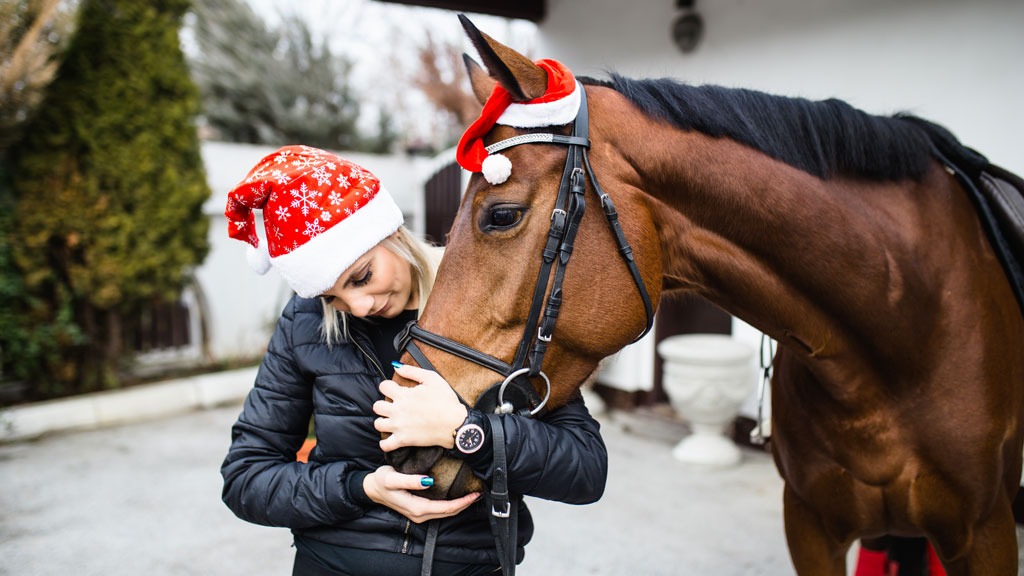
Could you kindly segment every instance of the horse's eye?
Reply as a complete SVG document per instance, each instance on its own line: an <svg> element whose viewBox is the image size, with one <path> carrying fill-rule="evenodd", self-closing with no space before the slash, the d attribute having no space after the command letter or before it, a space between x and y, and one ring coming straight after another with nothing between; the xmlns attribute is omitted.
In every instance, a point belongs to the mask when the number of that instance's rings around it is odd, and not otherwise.
<svg viewBox="0 0 1024 576"><path fill-rule="evenodd" d="M490 210L487 224L489 228L496 229L504 229L509 228L518 224L522 217L522 210L513 207L505 206L497 206Z"/></svg>

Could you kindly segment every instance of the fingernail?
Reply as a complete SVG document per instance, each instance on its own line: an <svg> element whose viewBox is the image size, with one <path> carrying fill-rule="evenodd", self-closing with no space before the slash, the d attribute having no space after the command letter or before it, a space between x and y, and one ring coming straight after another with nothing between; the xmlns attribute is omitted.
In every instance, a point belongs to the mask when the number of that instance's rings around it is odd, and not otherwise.
<svg viewBox="0 0 1024 576"><path fill-rule="evenodd" d="M420 482L421 486L428 487L433 486L434 484L434 479L431 477L423 477L425 478L421 478Z"/></svg>
<svg viewBox="0 0 1024 576"><path fill-rule="evenodd" d="M394 368L398 369L403 367L405 365L397 361L392 361L391 364Z"/></svg>

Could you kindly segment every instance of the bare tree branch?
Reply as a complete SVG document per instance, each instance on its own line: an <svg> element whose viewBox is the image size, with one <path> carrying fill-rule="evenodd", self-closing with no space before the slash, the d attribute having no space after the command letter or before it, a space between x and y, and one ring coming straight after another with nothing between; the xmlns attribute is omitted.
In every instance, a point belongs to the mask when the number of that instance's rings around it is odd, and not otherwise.
<svg viewBox="0 0 1024 576"><path fill-rule="evenodd" d="M57 57L69 38L77 3L59 0L15 0L0 2L0 155L18 138L19 127L23 125L44 96L46 88L55 76L59 64Z"/></svg>

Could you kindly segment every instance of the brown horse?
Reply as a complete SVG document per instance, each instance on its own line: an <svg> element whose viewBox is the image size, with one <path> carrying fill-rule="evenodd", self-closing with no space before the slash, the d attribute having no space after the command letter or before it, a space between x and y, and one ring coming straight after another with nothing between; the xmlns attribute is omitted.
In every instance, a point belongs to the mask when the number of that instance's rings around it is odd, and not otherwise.
<svg viewBox="0 0 1024 576"><path fill-rule="evenodd" d="M844 575L846 551L857 538L888 535L928 537L951 576L1016 575L1017 549L1011 503L1020 480L1024 405L1024 322L1011 285L962 186L933 155L933 141L951 138L936 126L906 117L883 118L867 115L839 101L815 102L718 87L691 87L671 81L634 81L614 76L610 83L583 79L589 107L590 169L614 202L646 287L655 303L662 291L692 290L778 340L772 386L773 456L784 481L785 530L795 571L802 576ZM420 322L422 327L511 363L523 332L566 156L566 147L533 142L504 151L514 167L508 181L494 186L475 173L457 214L433 291ZM632 341L645 327L645 309L597 201L583 215L563 284L561 312L542 367L552 383L549 407L565 402L606 357ZM470 65L474 93L484 102L496 81L522 102L544 93L547 76L537 65L468 25L467 29L490 74ZM499 378L490 370L428 345L422 351L465 399L471 401ZM490 144L525 132L497 125L486 137ZM454 477L443 460L432 471L439 479ZM567 135L569 126L545 129Z"/></svg>

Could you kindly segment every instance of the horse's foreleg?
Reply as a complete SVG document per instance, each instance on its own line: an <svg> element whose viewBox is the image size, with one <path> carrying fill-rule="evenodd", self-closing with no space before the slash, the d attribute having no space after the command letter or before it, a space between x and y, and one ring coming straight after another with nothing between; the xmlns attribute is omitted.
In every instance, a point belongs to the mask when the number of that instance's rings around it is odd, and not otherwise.
<svg viewBox="0 0 1024 576"><path fill-rule="evenodd" d="M1000 502L987 520L975 526L968 550L960 557L948 562L949 551L941 549L942 543L933 542L936 551L946 570L948 576L1016 576L1018 572L1018 553L1015 523L1009 503Z"/></svg>
<svg viewBox="0 0 1024 576"><path fill-rule="evenodd" d="M846 576L846 553L851 543L838 542L828 534L818 514L804 503L787 485L784 491L784 521L788 547L797 576Z"/></svg>

